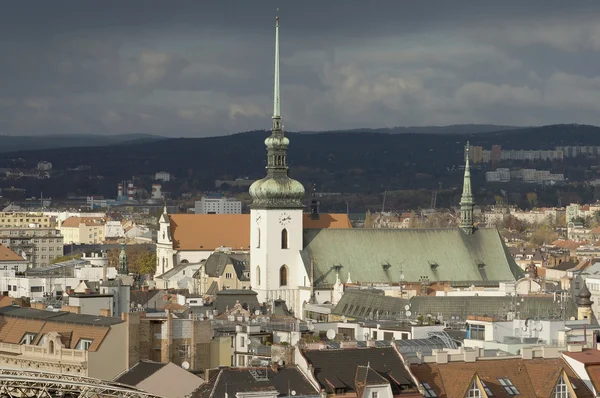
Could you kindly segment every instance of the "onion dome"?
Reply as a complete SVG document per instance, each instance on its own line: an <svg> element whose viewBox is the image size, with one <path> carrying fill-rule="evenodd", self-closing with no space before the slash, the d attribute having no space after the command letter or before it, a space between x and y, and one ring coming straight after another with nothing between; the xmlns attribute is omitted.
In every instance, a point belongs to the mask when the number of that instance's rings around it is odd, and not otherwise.
<svg viewBox="0 0 600 398"><path fill-rule="evenodd" d="M588 307L592 305L594 303L590 299L592 295L587 286L583 281L583 286L580 290L578 295L577 296L577 305L581 307Z"/></svg>

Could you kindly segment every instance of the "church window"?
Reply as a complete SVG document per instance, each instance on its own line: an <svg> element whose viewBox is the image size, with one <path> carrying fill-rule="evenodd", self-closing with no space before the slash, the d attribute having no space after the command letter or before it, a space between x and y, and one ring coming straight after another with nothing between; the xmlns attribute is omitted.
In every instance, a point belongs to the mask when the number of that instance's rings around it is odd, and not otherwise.
<svg viewBox="0 0 600 398"><path fill-rule="evenodd" d="M256 278L257 284L259 287L261 283L261 279L260 268L258 265L256 268Z"/></svg>
<svg viewBox="0 0 600 398"><path fill-rule="evenodd" d="M287 286L288 272L287 266L283 265L280 269L280 273L279 271L280 277L280 286Z"/></svg>
<svg viewBox="0 0 600 398"><path fill-rule="evenodd" d="M260 248L261 242L261 232L259 227L257 230L257 246L255 247Z"/></svg>
<svg viewBox="0 0 600 398"><path fill-rule="evenodd" d="M283 229L281 235L281 248L284 249L288 249L288 233L287 229Z"/></svg>

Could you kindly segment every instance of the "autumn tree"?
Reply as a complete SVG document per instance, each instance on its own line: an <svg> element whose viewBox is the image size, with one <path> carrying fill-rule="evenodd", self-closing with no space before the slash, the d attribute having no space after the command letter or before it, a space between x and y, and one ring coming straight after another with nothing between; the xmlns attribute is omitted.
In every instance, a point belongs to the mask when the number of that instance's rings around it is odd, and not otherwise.
<svg viewBox="0 0 600 398"><path fill-rule="evenodd" d="M533 231L529 239L529 240L532 245L539 246L545 244L550 243L558 239L558 234L554 230L554 229L546 224L541 224Z"/></svg>
<svg viewBox="0 0 600 398"><path fill-rule="evenodd" d="M136 273L141 275L154 274L156 267L156 254L150 250L147 246L137 245L128 245L126 249L128 268L129 272ZM108 251L107 254L109 265L111 267L119 268L119 258L121 250L120 248L113 248Z"/></svg>

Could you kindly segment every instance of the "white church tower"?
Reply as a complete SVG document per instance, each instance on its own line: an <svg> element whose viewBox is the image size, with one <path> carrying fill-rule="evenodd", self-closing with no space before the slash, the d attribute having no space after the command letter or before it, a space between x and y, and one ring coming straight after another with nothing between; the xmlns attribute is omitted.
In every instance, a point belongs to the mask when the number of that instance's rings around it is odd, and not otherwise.
<svg viewBox="0 0 600 398"><path fill-rule="evenodd" d="M163 213L159 219L159 229L157 238L156 251L157 262L156 275L161 275L173 268L177 264L174 264L174 256L173 243L171 233L171 227L166 205L164 207Z"/></svg>
<svg viewBox="0 0 600 398"><path fill-rule="evenodd" d="M310 282L300 256L303 245L303 207L302 202L305 192L303 185L288 176L287 153L289 139L284 136L283 126L280 110L279 73L279 16L276 20L274 91L274 105L272 121L272 133L265 141L267 152L267 176L251 185L249 192L252 198L251 213L251 288L258 293L258 301L272 306L274 300L281 299L285 300L288 308L294 311L296 316L301 317L302 302L310 298Z"/></svg>

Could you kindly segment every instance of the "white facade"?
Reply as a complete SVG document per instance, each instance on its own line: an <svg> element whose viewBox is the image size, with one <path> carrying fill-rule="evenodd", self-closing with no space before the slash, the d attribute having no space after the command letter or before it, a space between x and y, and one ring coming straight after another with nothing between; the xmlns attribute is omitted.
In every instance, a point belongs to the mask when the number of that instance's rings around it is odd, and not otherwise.
<svg viewBox="0 0 600 398"><path fill-rule="evenodd" d="M122 223L119 221L107 221L105 224L105 238L108 239L120 238L125 236L125 232Z"/></svg>
<svg viewBox="0 0 600 398"><path fill-rule="evenodd" d="M160 171L162 172L156 172L155 175L155 180L158 180L166 182L170 181L171 175L170 177L170 173L165 171Z"/></svg>
<svg viewBox="0 0 600 398"><path fill-rule="evenodd" d="M237 200L233 198L211 198L203 197L200 201L196 201L194 209L195 214L241 214L242 206L241 201Z"/></svg>
<svg viewBox="0 0 600 398"><path fill-rule="evenodd" d="M8 277L0 276L0 292L7 292L10 297L20 298L21 297L28 297L32 299L41 299L44 297L54 295L58 292L64 292L69 289L73 288L79 284L79 278L62 277L44 278L14 277Z"/></svg>
<svg viewBox="0 0 600 398"><path fill-rule="evenodd" d="M270 304L277 299L284 299L288 307L300 318L303 301L309 301L311 293L310 281L300 255L303 245L303 229L302 225L303 217L302 209L251 209L251 259L251 288L258 293L258 301Z"/></svg>

